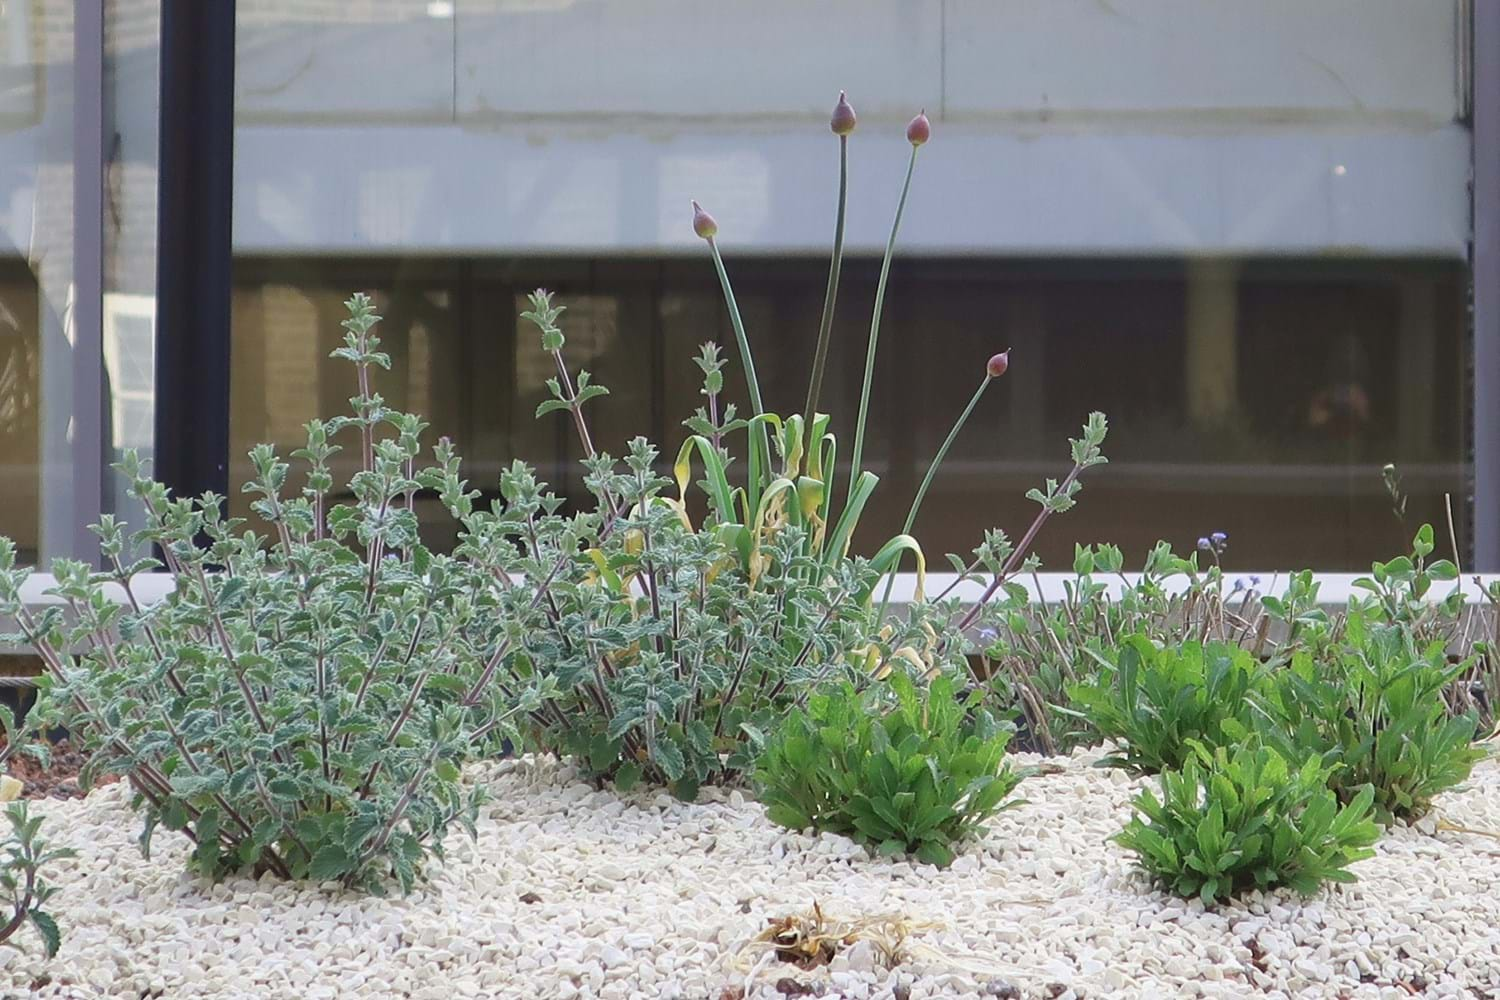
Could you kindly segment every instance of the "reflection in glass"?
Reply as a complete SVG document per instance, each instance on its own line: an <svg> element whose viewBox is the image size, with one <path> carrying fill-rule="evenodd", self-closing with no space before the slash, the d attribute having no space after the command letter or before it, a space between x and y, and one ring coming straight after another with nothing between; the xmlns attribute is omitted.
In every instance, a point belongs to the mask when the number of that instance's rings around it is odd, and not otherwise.
<svg viewBox="0 0 1500 1000"><path fill-rule="evenodd" d="M39 485L40 341L37 320L37 287L35 279L20 260L0 261L0 532L17 542L23 562L35 562L37 554L39 519Z"/></svg>
<svg viewBox="0 0 1500 1000"><path fill-rule="evenodd" d="M109 404L105 414L105 462L113 464L124 449L133 449L149 461L154 454L157 177L159 128L160 0L107 0L105 13L104 115L109 141L106 145L104 279L102 341ZM131 524L141 524L142 516L125 492L126 483L112 472L105 479L105 505Z"/></svg>
<svg viewBox="0 0 1500 1000"><path fill-rule="evenodd" d="M16 541L22 561L33 562L70 552L74 514L72 503L42 500L72 497L73 405L73 332L70 326L73 295L73 4L60 0L0 3L0 532Z"/></svg>

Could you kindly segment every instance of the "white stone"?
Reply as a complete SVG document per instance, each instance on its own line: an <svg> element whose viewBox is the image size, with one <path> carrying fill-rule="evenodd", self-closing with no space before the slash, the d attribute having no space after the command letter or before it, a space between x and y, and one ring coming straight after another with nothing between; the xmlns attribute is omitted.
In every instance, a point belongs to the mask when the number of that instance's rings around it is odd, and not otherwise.
<svg viewBox="0 0 1500 1000"><path fill-rule="evenodd" d="M806 913L814 900L831 920L895 916L909 922L914 960L892 971L868 940L844 947L829 968L792 977L849 1000L890 999L900 981L914 998L980 997L979 984L1003 977L1029 995L1052 981L1093 998L1156 996L1239 997L1254 989L1268 997L1405 997L1386 985L1423 974L1432 998L1491 993L1500 982L1500 854L1488 838L1397 825L1354 870L1360 881L1303 899L1287 891L1258 892L1214 909L1163 894L1132 869L1130 856L1108 840L1129 814L1129 799L1149 782L1094 769L1097 752L1082 752L1062 775L1033 778L1023 790L1030 804L994 818L981 841L965 845L951 869L878 859L842 836L794 834L771 825L746 790L714 790L698 804L684 804L651 790L622 797L578 782L567 765L528 759L468 769L492 794L475 841L455 830L446 858L412 896L382 899L321 887L235 877L215 886L183 874L186 839L158 830L151 861L140 858L123 786L106 786L80 801L32 803L52 844L80 852L48 875L60 893L47 903L64 930L63 951L44 962L29 929L0 948L0 995L258 995L316 1000L341 996L447 999L500 995L697 1000L743 982L759 953L739 950L775 916ZM1485 761L1462 789L1440 797L1435 815L1474 830L1500 827L1500 763ZM760 971L749 1000L776 997L774 981L789 970L774 961ZM1254 967L1252 947L1271 956L1265 972Z"/></svg>

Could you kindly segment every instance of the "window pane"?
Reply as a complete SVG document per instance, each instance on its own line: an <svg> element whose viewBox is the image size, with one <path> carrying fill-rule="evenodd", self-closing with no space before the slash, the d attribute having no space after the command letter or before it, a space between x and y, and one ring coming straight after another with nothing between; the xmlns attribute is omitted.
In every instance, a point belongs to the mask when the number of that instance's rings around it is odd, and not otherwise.
<svg viewBox="0 0 1500 1000"><path fill-rule="evenodd" d="M901 528L916 484L979 381L988 356L1009 346L1012 369L987 392L928 495L917 530L931 558L972 549L987 526L1020 535L1036 511L1025 490L1066 473L1067 442L1094 408L1111 418L1110 465L1090 471L1077 508L1051 524L1036 546L1049 568L1067 568L1074 541L1115 541L1137 560L1160 537L1188 549L1198 536L1222 529L1232 536L1230 565L1250 569L1311 565L1327 570L1357 570L1400 547L1421 519L1445 524L1445 495L1461 496L1466 474L1463 389L1464 273L1456 262L1169 261L905 261L894 269L883 323L864 465L883 478L856 540L867 549ZM493 493L501 466L520 457L574 501L584 499L578 439L566 414L532 417L555 370L531 326L513 319L536 284L558 289L569 363L612 391L588 406L594 445L618 457L636 434L656 442L665 471L685 433L679 423L702 403L694 357L701 342L715 339L728 359L725 400L749 412L742 365L710 264L555 262L546 266L473 262L406 272L378 262L334 267L311 261L242 262L235 302L234 481L248 473L242 455L258 439L296 448L305 419L340 411L355 388L348 365L330 359L347 288L373 288L387 320L380 329L395 368L376 385L393 405L417 408L466 452L475 486ZM820 261L736 262L735 279L768 409L789 414L803 406L824 276ZM837 490L845 490L878 265L859 258L846 265L822 405L833 417L842 459ZM1399 464L1408 494L1408 528L1396 522L1380 473L1386 461ZM1456 531L1466 538L1464 504L1455 502Z"/></svg>
<svg viewBox="0 0 1500 1000"><path fill-rule="evenodd" d="M71 321L73 266L73 5L62 0L0 4L0 533L13 538L25 563L70 552L75 510L70 502L42 503L42 497L65 498L72 496L73 336Z"/></svg>
<svg viewBox="0 0 1500 1000"><path fill-rule="evenodd" d="M475 485L493 492L500 468L519 457L570 498L582 498L581 447L565 414L533 418L553 368L517 311L539 284L560 294L571 360L612 391L590 404L594 445L618 456L638 433L657 443L665 470L701 397L693 355L711 338L729 358L725 399L748 412L743 371L711 261L688 226L690 197L715 213L768 407L784 414L803 408L824 288L839 161L826 116L841 86L860 113L851 149L848 253L821 407L833 415L846 485L880 259L910 150L902 126L919 106L933 117L933 140L921 151L890 277L863 462L883 479L856 538L863 551L899 528L928 464L996 351L1013 347L1012 370L986 394L929 495L917 531L935 569L996 525L1019 537L1036 513L1024 492L1066 472L1067 442L1093 409L1110 416L1109 466L1089 472L1079 506L1049 526L1038 546L1049 568L1068 568L1074 541L1121 543L1134 566L1159 537L1184 550L1212 530L1230 534L1230 568L1356 570L1400 548L1424 519L1445 535L1449 496L1460 549L1468 548L1470 455L1466 290L1472 153L1458 3L1398 4L1171 4L1122 18L1107 5L837 0L815 11L789 0L723 0L709 16L685 0L649 4L241 1L237 9L234 455L267 434L284 443L304 418L344 407L350 378L326 358L347 292L368 288L393 315L387 335L403 347L395 382L460 444ZM1393 515L1380 470L1394 461L1409 495L1405 526ZM410 305L441 286L443 319L414 320ZM1210 41L1238 39L1227 62ZM552 72L580 52L578 73Z"/></svg>
<svg viewBox="0 0 1500 1000"><path fill-rule="evenodd" d="M104 413L105 459L112 465L125 449L133 449L146 461L154 456L157 191L159 134L160 0L108 0L105 7L104 111L107 145L103 317L103 351L109 404ZM141 524L143 516L126 494L127 482L112 473L106 476L105 504L130 524Z"/></svg>

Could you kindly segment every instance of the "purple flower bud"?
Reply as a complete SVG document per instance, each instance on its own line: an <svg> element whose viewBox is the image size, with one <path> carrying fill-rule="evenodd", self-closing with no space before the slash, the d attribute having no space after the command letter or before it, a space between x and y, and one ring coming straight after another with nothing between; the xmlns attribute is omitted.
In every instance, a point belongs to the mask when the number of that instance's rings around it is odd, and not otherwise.
<svg viewBox="0 0 1500 1000"><path fill-rule="evenodd" d="M693 228L696 235L706 240L712 240L717 233L717 224L714 218L709 214L694 200L691 204L694 210L693 219Z"/></svg>
<svg viewBox="0 0 1500 1000"><path fill-rule="evenodd" d="M911 120L906 129L906 137L913 146L919 146L925 144L931 137L931 126L924 110Z"/></svg>
<svg viewBox="0 0 1500 1000"><path fill-rule="evenodd" d="M989 378L997 378L1003 375L1008 369L1009 359L1008 361L1009 348L1006 351L996 354L989 359L986 365L986 372Z"/></svg>
<svg viewBox="0 0 1500 1000"><path fill-rule="evenodd" d="M1200 537L1197 542L1197 548L1202 551L1209 551L1212 547L1210 540L1206 537Z"/></svg>
<svg viewBox="0 0 1500 1000"><path fill-rule="evenodd" d="M857 117L852 107L847 100L845 92L841 90L839 99L831 116L830 125L831 131L836 135L843 137L852 133L856 127Z"/></svg>
<svg viewBox="0 0 1500 1000"><path fill-rule="evenodd" d="M1210 539L1215 547L1223 547L1227 542L1227 534L1221 531L1211 533Z"/></svg>

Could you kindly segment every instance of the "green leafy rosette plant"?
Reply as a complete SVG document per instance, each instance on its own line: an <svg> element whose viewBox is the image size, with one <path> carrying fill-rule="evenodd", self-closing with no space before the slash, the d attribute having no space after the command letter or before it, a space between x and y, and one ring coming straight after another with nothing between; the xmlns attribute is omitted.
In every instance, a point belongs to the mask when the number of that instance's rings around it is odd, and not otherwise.
<svg viewBox="0 0 1500 1000"><path fill-rule="evenodd" d="M192 840L191 868L211 878L247 866L283 877L332 880L381 892L388 877L407 890L454 821L472 828L481 793L459 783L459 765L473 750L543 705L545 689L509 673L516 636L509 626L540 598L505 588L518 560L514 548L467 542L456 556L435 555L421 543L413 502L419 489L436 489L456 516L469 509L452 446L438 441L431 466L419 465L423 420L387 408L372 386L373 369L390 367L374 329L379 318L366 295L350 299L345 343L333 355L355 364L359 386L351 415L307 424L307 446L294 454L306 471L300 489L289 488L291 467L264 444L249 453L256 475L243 487L268 536L223 515L222 497L177 498L147 476L133 453L119 465L147 517L133 542L157 547L174 584L168 597L149 607L137 598L136 577L160 564L150 557L127 564L126 527L108 515L98 525L104 571L72 559L54 562L53 603L37 610L20 597L29 571L16 566L14 545L0 538L0 617L13 618L46 664L39 713L67 727L91 757L80 783L103 771L127 777L146 818L140 846L148 852L157 827L180 831ZM340 433L356 438L360 464L340 495L331 465Z"/></svg>
<svg viewBox="0 0 1500 1000"><path fill-rule="evenodd" d="M696 361L703 374L704 406L684 422L689 433L675 453L668 478L658 474L658 451L641 437L630 441L623 464L596 448L585 406L608 390L567 365L561 307L545 289L535 292L523 317L535 325L557 371L536 414L567 413L582 447L598 537L580 538L578 559L541 536L523 539L541 582L541 625L525 639L527 663L562 692L556 711L534 716L533 745L574 756L593 773L627 786L644 778L690 798L701 784L732 779L749 768L766 732L817 685L836 680L866 683L902 669L925 677L962 668L979 610L924 598L926 559L911 531L931 479L989 383L1006 372L1008 355L991 357L974 395L933 461L901 532L864 557L851 551L854 534L879 480L860 463L888 271L918 150L930 138L930 123L920 114L907 129L912 154L883 264L867 351L864 385L847 487L839 489L838 442L827 415L817 411L841 263L852 109L842 96L830 124L840 143L841 179L833 258L804 413L785 416L766 410L749 341L718 244L718 223L694 201L692 228L711 250L751 401L748 415L722 401L725 362L716 344L706 344ZM983 582L982 606L1022 567L1026 552L1046 518L1073 505L1082 470L1103 462L1104 417L1094 413L1073 448L1074 466L1065 478L1031 494L1043 508L1018 546L993 531L964 568L964 579ZM906 617L887 615L884 596L876 607L875 588L909 554L916 565L917 604ZM744 465L733 466L734 442L743 441Z"/></svg>
<svg viewBox="0 0 1500 1000"><path fill-rule="evenodd" d="M1163 771L1160 796L1148 788L1133 801L1137 814L1114 840L1137 855L1138 862L1165 890L1210 904L1249 890L1287 886L1305 895L1313 895L1324 881L1354 882L1348 866L1371 855L1380 830L1372 819L1373 790L1367 787L1341 807L1327 785L1335 767L1310 756L1297 768L1269 747L1249 745L1231 751L1222 747L1211 752L1199 743L1179 771Z"/></svg>
<svg viewBox="0 0 1500 1000"><path fill-rule="evenodd" d="M1376 815L1383 821L1419 817L1430 810L1434 796L1463 782L1486 751L1473 743L1477 722L1473 715L1450 715L1443 692L1469 668L1467 663L1449 664L1441 640L1422 645L1407 628L1397 625L1367 625L1362 615L1352 612L1347 621L1345 643L1322 656L1299 652L1270 689L1257 693L1266 738L1286 752L1315 756L1332 766L1331 787L1347 802L1371 787Z"/></svg>
<svg viewBox="0 0 1500 1000"><path fill-rule="evenodd" d="M1214 749L1238 743L1249 735L1257 719L1248 698L1267 683L1266 669L1245 650L1222 642L1186 642L1177 646L1159 647L1148 637L1140 634L1124 638L1113 660L1089 650L1101 668L1092 680L1072 685L1068 691L1077 710L1103 738L1119 742L1119 750L1099 763L1139 773L1152 773L1179 768L1194 755L1195 744Z"/></svg>
<svg viewBox="0 0 1500 1000"><path fill-rule="evenodd" d="M974 672L993 711L1019 717L1024 744L1046 753L1064 752L1105 738L1090 722L1092 712L1073 702L1072 689L1099 687L1099 657L1112 658L1122 636L1142 634L1163 648L1214 641L1242 648L1275 674L1300 653L1321 661L1340 656L1350 626L1395 625L1411 633L1419 646L1442 642L1451 651L1473 650L1467 668L1444 685L1443 696L1450 717L1477 716L1489 733L1500 688L1493 666L1493 615L1461 616L1465 596L1460 586L1439 596L1433 586L1455 579L1456 567L1448 560L1431 560L1434 533L1425 524L1415 535L1409 555L1374 564L1371 575L1355 582L1370 595L1355 598L1344 611L1331 611L1320 603L1320 583L1309 569L1274 578L1266 588L1258 576L1228 578L1219 563L1228 537L1219 531L1198 540L1198 551L1181 557L1164 541L1149 550L1138 574L1125 574L1123 553L1112 545L1076 545L1072 579L1064 581L1061 600L1037 600L1022 587L1010 585L982 616L983 644Z"/></svg>
<svg viewBox="0 0 1500 1000"><path fill-rule="evenodd" d="M767 745L755 775L769 818L785 827L839 833L869 845L882 855L908 853L940 867L952 863L955 846L980 834L987 818L1022 803L1009 797L1024 777L1006 762L1005 751L1010 735L977 706L977 694L960 701L949 678L942 675L921 691L906 674L893 674L888 688L896 704L884 706L879 688L863 694L847 683L813 694L804 710L794 710Z"/></svg>

